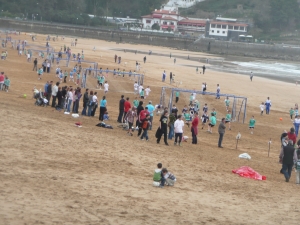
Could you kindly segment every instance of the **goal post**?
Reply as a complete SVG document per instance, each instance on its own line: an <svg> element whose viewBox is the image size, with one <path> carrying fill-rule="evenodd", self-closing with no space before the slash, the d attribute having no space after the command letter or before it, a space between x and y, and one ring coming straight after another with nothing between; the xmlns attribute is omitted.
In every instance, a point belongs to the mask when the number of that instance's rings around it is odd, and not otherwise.
<svg viewBox="0 0 300 225"><path fill-rule="evenodd" d="M164 107L168 107L170 113L174 102L174 100L176 92L190 94L185 96L185 102L189 101L189 96L194 93L201 96L200 104L204 102L206 102L213 106L215 108L220 107L220 104L225 104L213 98L217 96L217 93L209 92L205 92L197 90L191 90L187 89L177 88L162 87L160 100L160 104ZM223 94L219 93L218 96L220 97L224 97L230 99L230 104L229 108L231 109L231 117L233 122L238 122L245 123L247 108L247 97L233 95L231 94ZM225 117L225 114L222 115Z"/></svg>
<svg viewBox="0 0 300 225"><path fill-rule="evenodd" d="M98 73L102 73L105 77L106 72L110 74L112 74L117 71L112 70L108 70L102 69L104 70L96 69L84 68L82 71L82 86L83 88L87 88L89 87L88 82L87 84L88 79L96 79L96 77ZM130 76L134 77L138 79L136 80L139 85L143 85L144 81L144 74L139 74L135 73L135 74L129 72L125 72L121 71L121 76L127 76L132 75ZM93 75L88 75L89 71L93 72ZM90 88L92 88L91 86Z"/></svg>

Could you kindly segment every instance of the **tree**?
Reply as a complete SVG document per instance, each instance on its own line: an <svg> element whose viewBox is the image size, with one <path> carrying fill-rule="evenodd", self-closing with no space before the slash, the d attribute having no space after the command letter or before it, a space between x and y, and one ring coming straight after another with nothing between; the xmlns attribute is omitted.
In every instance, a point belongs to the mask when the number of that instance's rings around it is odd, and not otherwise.
<svg viewBox="0 0 300 225"><path fill-rule="evenodd" d="M167 31L170 32L172 31L172 28L169 26L168 25Z"/></svg>
<svg viewBox="0 0 300 225"><path fill-rule="evenodd" d="M154 23L151 28L153 29L151 30L160 30L160 27L158 23Z"/></svg>
<svg viewBox="0 0 300 225"><path fill-rule="evenodd" d="M274 26L280 29L284 26L289 25L289 22L296 19L298 16L299 18L299 5L297 1L298 0L271 0L270 4L271 6L271 16Z"/></svg>

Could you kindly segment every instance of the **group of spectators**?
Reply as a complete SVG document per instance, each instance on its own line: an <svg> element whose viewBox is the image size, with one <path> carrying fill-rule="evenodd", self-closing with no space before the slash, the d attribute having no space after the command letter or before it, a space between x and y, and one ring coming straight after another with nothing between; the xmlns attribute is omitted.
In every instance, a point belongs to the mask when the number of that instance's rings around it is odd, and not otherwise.
<svg viewBox="0 0 300 225"><path fill-rule="evenodd" d="M290 180L293 167L295 167L296 175L296 184L300 186L300 141L299 139L297 143L297 136L295 133L295 129L291 128L289 132L284 131L284 132L281 136L281 151L279 157L279 161L282 165L282 167L280 171L280 173L284 174L285 180L287 183Z"/></svg>
<svg viewBox="0 0 300 225"><path fill-rule="evenodd" d="M56 82L55 86L52 81L47 81L44 87L44 95L48 101L48 105L50 105L58 110L63 110L68 113L74 113L79 114L79 108L80 100L83 99L83 108L80 115L87 116L94 116L98 106L98 101L97 92L87 89L85 91L82 95L82 89L79 87L66 86L60 87L60 82ZM100 114L99 118L102 122L106 117L108 120L108 115L104 118L104 114L108 114L106 108L106 97L104 96L100 103ZM52 99L52 104L51 102Z"/></svg>

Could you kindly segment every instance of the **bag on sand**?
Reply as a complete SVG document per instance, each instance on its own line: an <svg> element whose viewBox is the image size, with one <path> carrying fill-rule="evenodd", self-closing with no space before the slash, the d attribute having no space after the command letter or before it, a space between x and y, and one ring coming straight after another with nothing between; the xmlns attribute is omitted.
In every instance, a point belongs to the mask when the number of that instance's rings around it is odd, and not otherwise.
<svg viewBox="0 0 300 225"><path fill-rule="evenodd" d="M155 137L157 138L161 137L162 134L161 129L159 126L156 132Z"/></svg>

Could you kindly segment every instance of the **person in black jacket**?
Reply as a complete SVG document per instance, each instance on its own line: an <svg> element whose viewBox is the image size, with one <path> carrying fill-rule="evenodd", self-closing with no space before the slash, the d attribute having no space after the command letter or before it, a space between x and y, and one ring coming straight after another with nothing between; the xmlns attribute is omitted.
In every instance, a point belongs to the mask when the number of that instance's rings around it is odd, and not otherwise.
<svg viewBox="0 0 300 225"><path fill-rule="evenodd" d="M58 87L57 97L56 95L58 101L58 105L57 103L56 108L62 109L62 92L61 87Z"/></svg>
<svg viewBox="0 0 300 225"><path fill-rule="evenodd" d="M288 143L288 145L283 147L283 148L282 171L285 177L287 183L289 180L291 176L292 169L294 164L294 159L295 149L293 145L293 141L291 140L289 140Z"/></svg>
<svg viewBox="0 0 300 225"><path fill-rule="evenodd" d="M52 87L53 81L50 81L50 82L47 88L47 98L48 102L47 104L48 106L51 98L52 92Z"/></svg>
<svg viewBox="0 0 300 225"><path fill-rule="evenodd" d="M36 57L33 63L34 63L33 72L34 70L37 71L37 67L38 61Z"/></svg>
<svg viewBox="0 0 300 225"><path fill-rule="evenodd" d="M85 116L86 116L86 112L89 102L89 92L88 94L89 89L86 89L86 92L84 93L83 100L83 109L81 114Z"/></svg>
<svg viewBox="0 0 300 225"><path fill-rule="evenodd" d="M161 139L162 135L164 135L164 139L165 145L168 145L167 139L167 135L168 121L168 112L169 111L165 110L163 115L161 116L160 121L160 125L159 129L160 131L158 135L157 133L157 144L159 144Z"/></svg>
<svg viewBox="0 0 300 225"><path fill-rule="evenodd" d="M66 86L62 88L62 97L61 106L59 106L63 109L65 109L65 103L67 92L67 86Z"/></svg>
<svg viewBox="0 0 300 225"><path fill-rule="evenodd" d="M123 96L122 94L121 99L119 103L119 114L117 122L122 123L122 119L124 115L124 105L125 101L124 98L124 94Z"/></svg>

